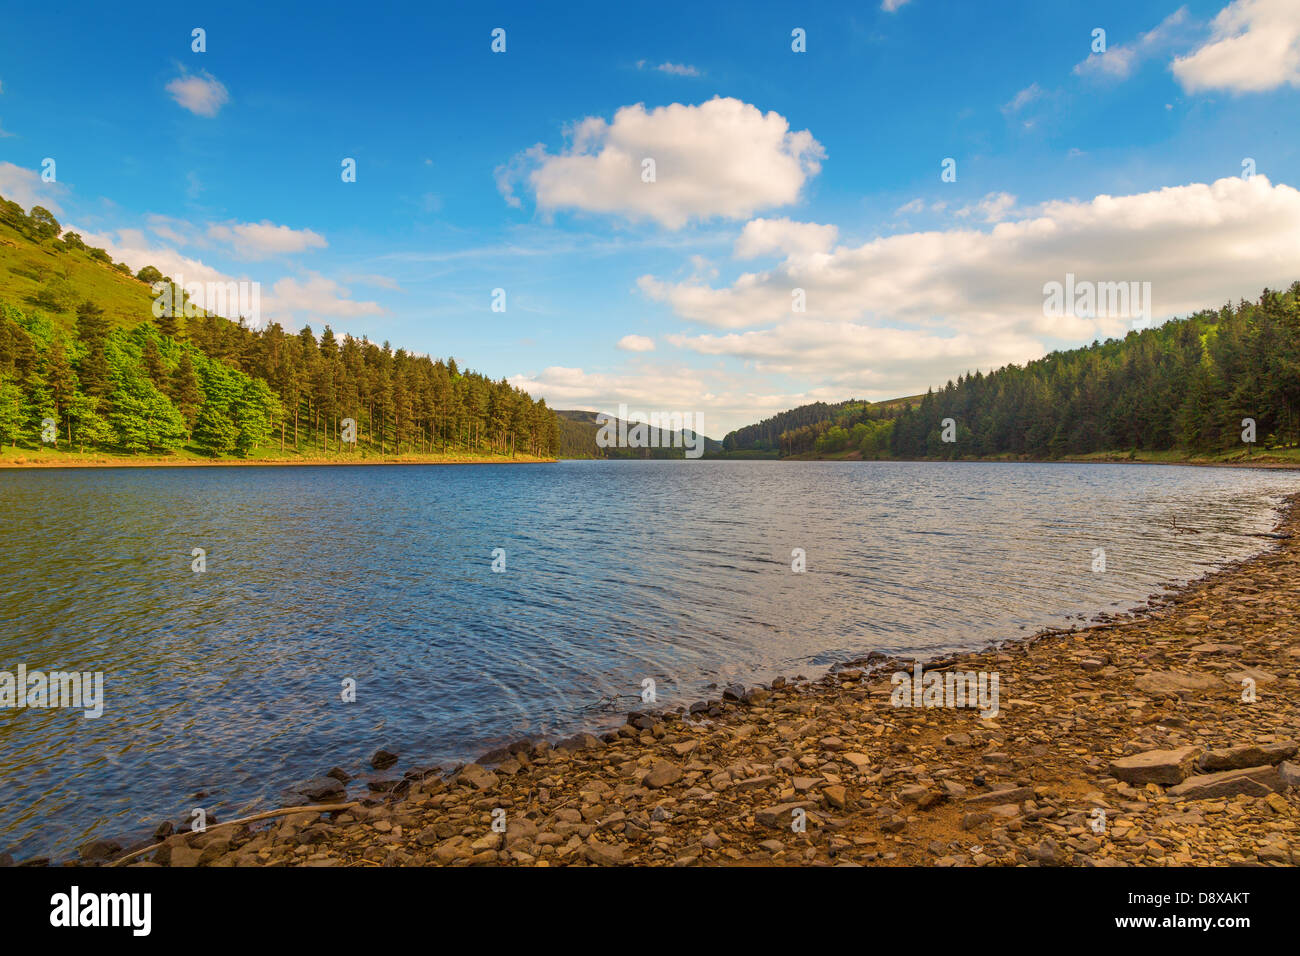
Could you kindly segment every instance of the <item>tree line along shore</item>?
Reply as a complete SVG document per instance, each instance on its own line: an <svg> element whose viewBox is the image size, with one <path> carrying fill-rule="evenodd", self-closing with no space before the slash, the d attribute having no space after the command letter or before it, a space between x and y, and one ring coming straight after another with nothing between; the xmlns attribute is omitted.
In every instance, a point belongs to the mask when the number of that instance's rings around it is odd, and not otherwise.
<svg viewBox="0 0 1300 956"><path fill-rule="evenodd" d="M723 444L726 453L768 453L781 456L925 459L1012 458L1039 460L1130 457L1136 460L1231 459L1262 452L1279 459L1300 461L1300 281L1283 291L1264 290L1258 301L1225 305L1077 349L1058 351L1026 364L967 374L923 395L883 402L817 403L796 408L726 435Z"/></svg>
<svg viewBox="0 0 1300 956"><path fill-rule="evenodd" d="M50 449L82 457L180 456L243 459L304 456L555 457L560 427L545 403L503 380L494 381L451 360L436 359L324 328L318 336L309 324L294 334L272 321L260 330L205 312L178 290L168 308L156 308L155 284L175 291L175 282L150 265L135 272L63 228L48 210L36 205L28 212L0 196L0 445L8 445L11 459Z"/></svg>

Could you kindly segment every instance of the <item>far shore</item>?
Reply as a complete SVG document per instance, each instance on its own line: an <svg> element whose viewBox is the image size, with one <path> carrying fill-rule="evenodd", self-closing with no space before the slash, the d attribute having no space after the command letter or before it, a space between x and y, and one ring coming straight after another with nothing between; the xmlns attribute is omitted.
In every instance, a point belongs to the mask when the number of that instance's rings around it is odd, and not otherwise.
<svg viewBox="0 0 1300 956"><path fill-rule="evenodd" d="M970 457L952 458L898 458L866 459L856 454L830 456L798 455L776 460L783 461L859 462L864 461L896 461L942 463L1027 464L1115 464L1181 466L1293 470L1300 469L1300 458L1286 458L1264 453L1247 458L1150 457L1146 458L1132 458L1118 455L1096 456L1078 456L1059 458Z"/></svg>
<svg viewBox="0 0 1300 956"><path fill-rule="evenodd" d="M239 466L356 466L379 465L450 465L554 463L557 459L525 455L507 456L456 454L442 455L316 458L300 457L235 459L229 458L134 456L108 456L104 455L66 456L62 454L19 453L0 456L0 469L47 468L131 468Z"/></svg>

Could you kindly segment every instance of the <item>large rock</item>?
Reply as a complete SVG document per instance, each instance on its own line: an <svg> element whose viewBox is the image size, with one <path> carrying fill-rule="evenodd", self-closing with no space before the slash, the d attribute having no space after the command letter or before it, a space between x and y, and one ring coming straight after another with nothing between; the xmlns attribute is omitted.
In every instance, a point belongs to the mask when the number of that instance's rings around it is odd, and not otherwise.
<svg viewBox="0 0 1300 956"><path fill-rule="evenodd" d="M601 740L588 733L580 733L556 742L555 749L574 752L587 749L596 749L604 746Z"/></svg>
<svg viewBox="0 0 1300 956"><path fill-rule="evenodd" d="M293 791L315 801L327 800L344 796L345 788L342 782L332 776L323 776L311 779L295 787Z"/></svg>
<svg viewBox="0 0 1300 956"><path fill-rule="evenodd" d="M1285 741L1278 743L1263 745L1245 745L1208 751L1200 758L1199 765L1202 770L1211 772L1276 764L1294 755L1300 747L1295 741Z"/></svg>
<svg viewBox="0 0 1300 956"><path fill-rule="evenodd" d="M1137 689L1150 694L1181 694L1202 692L1221 688L1222 680L1210 674L1202 672L1186 673L1171 671L1154 671L1137 678L1135 682Z"/></svg>
<svg viewBox="0 0 1300 956"><path fill-rule="evenodd" d="M1272 766L1261 766L1192 776L1165 792L1173 799L1194 800L1234 796L1240 794L1261 797L1282 789L1284 785L1278 770Z"/></svg>
<svg viewBox="0 0 1300 956"><path fill-rule="evenodd" d="M496 774L475 763L465 765L456 777L456 781L471 786L480 791L488 791L497 785L499 779Z"/></svg>
<svg viewBox="0 0 1300 956"><path fill-rule="evenodd" d="M682 770L676 765L666 761L660 761L653 766L643 779L643 784L651 789L658 789L668 786L681 780L683 775Z"/></svg>
<svg viewBox="0 0 1300 956"><path fill-rule="evenodd" d="M1300 787L1300 764L1284 761L1279 764L1277 768L1282 784L1288 787Z"/></svg>
<svg viewBox="0 0 1300 956"><path fill-rule="evenodd" d="M784 829L789 827L793 820L793 811L797 809L808 809L816 805L811 802L805 801L780 804L761 809L756 814L755 819L759 824L777 829Z"/></svg>
<svg viewBox="0 0 1300 956"><path fill-rule="evenodd" d="M1005 804L1018 804L1033 798L1034 794L1032 788L1026 787L1015 787L966 797L965 805L969 807L994 806Z"/></svg>
<svg viewBox="0 0 1300 956"><path fill-rule="evenodd" d="M1172 785L1180 783L1192 773L1196 758L1201 754L1201 747L1186 746L1177 749L1149 751L1124 757L1111 762L1109 769L1110 775L1131 784L1142 785L1149 783Z"/></svg>
<svg viewBox="0 0 1300 956"><path fill-rule="evenodd" d="M1235 684L1241 685L1247 680L1253 681L1257 685L1264 685L1273 683L1278 680L1277 675L1261 669L1250 667L1239 671L1231 672L1225 675L1226 679Z"/></svg>
<svg viewBox="0 0 1300 956"><path fill-rule="evenodd" d="M596 865L618 865L624 862L624 851L622 847L606 845L590 838L584 847L584 856L590 862Z"/></svg>

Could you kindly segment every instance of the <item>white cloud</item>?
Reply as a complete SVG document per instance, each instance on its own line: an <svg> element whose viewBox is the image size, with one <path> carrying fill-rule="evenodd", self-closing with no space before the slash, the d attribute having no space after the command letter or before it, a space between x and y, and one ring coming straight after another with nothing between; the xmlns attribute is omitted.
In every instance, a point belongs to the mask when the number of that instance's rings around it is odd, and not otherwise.
<svg viewBox="0 0 1300 956"><path fill-rule="evenodd" d="M0 196L17 203L28 211L32 205L42 205L57 216L63 214L56 197L61 188L57 183L48 183L43 180L38 172L4 161L0 161Z"/></svg>
<svg viewBox="0 0 1300 956"><path fill-rule="evenodd" d="M191 283L221 283L247 281L247 276L232 276L193 257L185 255L173 249L150 246L141 230L125 229L115 232L97 233L87 232L69 224L70 229L79 232L88 245L104 248L114 260L124 262L135 272L147 265L152 265L168 276L187 285ZM193 296L195 303L202 307L209 308L201 293ZM234 314L226 318L238 318Z"/></svg>
<svg viewBox="0 0 1300 956"><path fill-rule="evenodd" d="M810 401L843 399L829 395L798 392L774 393L767 382L752 375L739 375L711 369L701 370L668 363L640 362L615 374L558 366L509 378L511 384L545 400L554 409L582 409L617 413L619 404L626 404L630 411L669 413L676 411L703 415L703 434L720 440L728 431L766 416Z"/></svg>
<svg viewBox="0 0 1300 956"><path fill-rule="evenodd" d="M1043 350L1038 338L1006 329L995 333L933 331L875 326L867 322L829 321L798 317L773 328L736 333L668 336L669 343L708 356L740 358L764 375L787 374L833 382L839 401L851 395L886 397L915 393L945 380L959 370L987 369L1040 356Z"/></svg>
<svg viewBox="0 0 1300 956"><path fill-rule="evenodd" d="M159 214L150 214L145 217L150 229L155 235L178 246L190 245L196 241L194 235L194 227L188 222Z"/></svg>
<svg viewBox="0 0 1300 956"><path fill-rule="evenodd" d="M775 219L758 218L747 223L736 242L734 252L735 258L748 259L779 251L787 256L807 255L829 252L837 237L838 231L834 225L795 222L787 218Z"/></svg>
<svg viewBox="0 0 1300 956"><path fill-rule="evenodd" d="M636 334L628 334L621 338L617 343L617 347L626 351L639 352L646 352L655 350L654 340L648 337Z"/></svg>
<svg viewBox="0 0 1300 956"><path fill-rule="evenodd" d="M1075 66L1073 72L1077 75L1101 79L1118 80L1126 79L1142 63L1152 58L1166 54L1173 48L1189 41L1194 27L1185 7L1181 7L1151 30L1140 35L1134 43L1129 45L1118 44L1109 45L1105 53L1093 53Z"/></svg>
<svg viewBox="0 0 1300 956"><path fill-rule="evenodd" d="M1236 93L1268 91L1283 86L1300 87L1300 4L1295 0L1236 0L1220 11L1213 22L1211 40L1189 55L1175 59L1172 65L1173 74L1187 92L1221 89Z"/></svg>
<svg viewBox="0 0 1300 956"><path fill-rule="evenodd" d="M383 310L378 303L352 300L348 289L334 281L314 273L307 273L304 281L289 276L276 281L268 294L264 288L260 296L262 321L279 321L288 325L301 316L320 316L346 318L382 314ZM150 264L168 276L187 285L191 283L225 283L257 280L247 275L233 276L196 258L166 247L151 245L141 230L127 229L99 234L85 231L69 224L69 229L79 232L88 245L104 248L115 261L125 262L134 272ZM198 305L207 310L217 303L207 303L201 291L192 297ZM149 227L152 232L159 232L159 224L155 222ZM238 315L224 313L226 318L237 319Z"/></svg>
<svg viewBox="0 0 1300 956"><path fill-rule="evenodd" d="M207 117L215 117L221 108L230 99L227 90L215 77L205 71L200 74L189 74L182 69L182 74L168 83L166 89L177 103L194 114Z"/></svg>
<svg viewBox="0 0 1300 956"><path fill-rule="evenodd" d="M648 110L641 104L619 108L611 123L594 116L581 121L571 132L571 146L559 154L550 154L539 144L497 170L497 184L508 203L519 205L512 186L516 178L526 178L542 211L569 209L622 216L633 221L651 220L674 230L693 220L748 217L760 209L795 203L806 180L818 172L825 151L808 130L793 133L786 118L731 98L716 97L698 106L675 104ZM642 171L644 158L655 160L656 181L643 182Z"/></svg>
<svg viewBox="0 0 1300 956"><path fill-rule="evenodd" d="M665 62L653 68L657 71L674 75L689 77L699 77L703 75L702 71L693 66L685 64L676 64L669 62Z"/></svg>
<svg viewBox="0 0 1300 956"><path fill-rule="evenodd" d="M911 0L882 0L881 9L886 12L895 12Z"/></svg>
<svg viewBox="0 0 1300 956"><path fill-rule="evenodd" d="M715 288L695 278L674 284L644 275L637 283L648 297L667 303L681 318L736 333L669 336L668 343L711 356L730 356L754 363L760 370L830 377L864 389L925 387L956 367L981 368L1038 357L1050 346L1086 343L1095 337L1125 334L1133 316L1051 318L1044 314L1043 285L1073 272L1081 281L1152 283L1153 317L1157 320L1291 284L1300 258L1300 191L1258 175L1249 180L1231 178L1126 196L1048 202L1016 221L1002 222L985 231L967 228L893 235L816 256L792 256L770 271L742 274L728 286ZM807 313L792 313L791 289L805 289Z"/></svg>
<svg viewBox="0 0 1300 956"><path fill-rule="evenodd" d="M1078 75L1114 79L1123 79L1129 76L1138 57L1134 48L1117 45L1109 48L1103 53L1093 53L1086 59L1075 66L1073 72Z"/></svg>
<svg viewBox="0 0 1300 956"><path fill-rule="evenodd" d="M295 230L285 225L276 225L266 220L261 223L241 223L235 222L209 225L207 232L212 239L229 244L240 257L250 259L260 259L272 256L298 253L314 248L324 248L327 244L324 238L310 229Z"/></svg>
<svg viewBox="0 0 1300 956"><path fill-rule="evenodd" d="M269 296L263 296L264 310L272 316L321 316L347 319L383 314L384 310L378 303L371 301L358 301L350 299L350 291L335 281L316 273L308 273L304 281L289 276L276 281Z"/></svg>
<svg viewBox="0 0 1300 956"><path fill-rule="evenodd" d="M953 215L959 218L968 218L974 216L985 222L994 223L1002 221L1015 207L1016 197L1004 192L987 194L984 198L976 203L962 207L954 211Z"/></svg>
<svg viewBox="0 0 1300 956"><path fill-rule="evenodd" d="M1028 87L1022 89L1002 108L1004 113L1008 114L1017 112L1034 100L1038 99L1042 95L1042 91L1037 83L1033 83Z"/></svg>

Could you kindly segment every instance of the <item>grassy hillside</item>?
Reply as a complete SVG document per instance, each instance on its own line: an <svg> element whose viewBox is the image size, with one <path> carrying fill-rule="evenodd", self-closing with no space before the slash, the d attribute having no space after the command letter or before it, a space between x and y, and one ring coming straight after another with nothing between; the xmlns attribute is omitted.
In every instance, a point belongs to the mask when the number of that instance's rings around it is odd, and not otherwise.
<svg viewBox="0 0 1300 956"><path fill-rule="evenodd" d="M70 334L75 326L75 302L65 311L50 307L38 301L41 294L53 279L65 279L81 298L93 301L100 307L112 328L127 328L150 318L153 300L150 284L121 271L114 265L93 257L89 251L66 246L60 241L34 241L18 232L12 225L0 221L0 298L24 309L39 308L59 327Z"/></svg>

